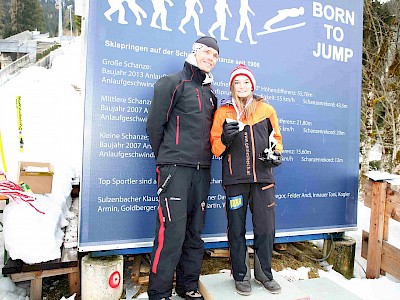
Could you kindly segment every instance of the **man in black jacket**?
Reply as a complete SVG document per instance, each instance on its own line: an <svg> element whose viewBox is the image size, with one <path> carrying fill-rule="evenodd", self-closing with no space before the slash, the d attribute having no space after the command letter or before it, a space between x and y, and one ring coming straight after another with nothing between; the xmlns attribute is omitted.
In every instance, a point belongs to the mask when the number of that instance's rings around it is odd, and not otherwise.
<svg viewBox="0 0 400 300"><path fill-rule="evenodd" d="M148 291L149 299L171 299L174 273L176 270L176 285L175 290L180 297L188 299L204 299L198 290L198 282L204 249L201 234L204 222L211 177L210 168L212 156L210 142L210 130L212 125L214 113L217 107L217 99L210 85L212 81L211 71L217 62L219 51L217 41L211 37L201 37L193 45L191 54L186 58L183 69L179 72L164 77L155 82L153 99L149 112L146 128L152 148L156 158L159 202L156 221L156 230L151 262L151 268Z"/></svg>

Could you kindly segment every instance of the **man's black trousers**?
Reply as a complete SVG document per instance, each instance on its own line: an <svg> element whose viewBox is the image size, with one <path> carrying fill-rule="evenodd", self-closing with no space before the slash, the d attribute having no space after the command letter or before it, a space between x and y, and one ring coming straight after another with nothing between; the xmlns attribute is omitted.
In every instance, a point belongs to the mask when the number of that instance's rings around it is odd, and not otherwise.
<svg viewBox="0 0 400 300"><path fill-rule="evenodd" d="M210 168L199 168L170 165L164 165L157 168L159 187L165 186L159 195L159 206L157 212L155 237L151 261L151 268L148 291L149 299L158 299L170 296L172 291L174 273L176 270L176 284L181 290L188 291L197 289L200 270L204 252L204 244L201 238L201 232L203 228L211 177ZM164 184L168 177L167 184Z"/></svg>

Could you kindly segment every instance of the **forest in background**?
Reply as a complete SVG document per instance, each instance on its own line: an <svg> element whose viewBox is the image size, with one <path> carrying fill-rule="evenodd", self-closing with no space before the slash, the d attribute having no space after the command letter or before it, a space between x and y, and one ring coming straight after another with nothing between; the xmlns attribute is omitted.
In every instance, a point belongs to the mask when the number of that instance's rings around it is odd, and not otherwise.
<svg viewBox="0 0 400 300"><path fill-rule="evenodd" d="M58 36L58 24L59 12L56 8L56 0L0 0L0 38L5 38L20 32L27 30L33 31L37 30L43 33L49 33L50 37ZM76 29L74 10L74 0L62 0L63 26L64 30L70 30L70 9L72 14L72 27Z"/></svg>
<svg viewBox="0 0 400 300"><path fill-rule="evenodd" d="M360 174L361 182L360 188L364 186L365 175L370 169L383 171L395 174L400 174L400 60L400 0L392 0L383 4L379 1L364 0L363 29L362 87L360 136L361 140L360 146L361 160ZM376 144L381 146L382 157L380 161L369 162L370 149Z"/></svg>

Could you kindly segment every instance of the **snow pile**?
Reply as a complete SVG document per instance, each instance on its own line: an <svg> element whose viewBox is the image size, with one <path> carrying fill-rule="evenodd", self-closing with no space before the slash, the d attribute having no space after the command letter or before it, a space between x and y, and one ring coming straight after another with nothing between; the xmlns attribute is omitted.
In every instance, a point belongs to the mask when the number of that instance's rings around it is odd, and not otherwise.
<svg viewBox="0 0 400 300"><path fill-rule="evenodd" d="M69 222L67 226L65 231L64 242L64 247L67 248L73 248L78 246L78 222L79 202L79 198L75 198L71 206L69 211L66 216L66 217Z"/></svg>
<svg viewBox="0 0 400 300"><path fill-rule="evenodd" d="M56 259L61 257L60 248L62 244L64 234L60 227L60 221L62 214L60 208L46 203L53 201L52 196L47 196L37 195L37 200L34 206L45 213L40 213L24 202L11 202L5 207L3 220L4 228L3 236L4 236L5 247L12 259L21 259L26 263L31 264Z"/></svg>
<svg viewBox="0 0 400 300"><path fill-rule="evenodd" d="M334 282L360 297L364 300L376 300L383 299L381 300L392 299L400 299L400 283L392 281L385 276L383 276L378 279L354 278L348 280L341 275L341 274L333 271L332 266L328 267L328 272L323 271L319 271L320 278L324 277L328 278Z"/></svg>
<svg viewBox="0 0 400 300"><path fill-rule="evenodd" d="M72 178L79 177L82 163L83 123L83 98L80 93L81 80L80 37L73 42L58 49L62 53L54 58L50 69L33 66L22 70L20 74L0 87L1 100L0 126L7 169L7 179L17 183L18 167L18 161L44 162L53 164L54 170L52 193L43 195L35 195L34 206L45 214L40 213L26 203L12 201L4 208L3 221L3 236L5 247L10 257L14 259L20 259L30 264L52 260L61 257L60 248L63 244L64 230L69 224L71 220L75 219L68 230L68 239L77 242L77 234L72 232L77 229L77 211L71 215L70 209L72 202L70 195L72 187ZM21 96L22 133L24 144L24 151L20 153L18 126L16 108L16 97Z"/></svg>
<svg viewBox="0 0 400 300"><path fill-rule="evenodd" d="M20 287L16 286L9 277L4 277L1 273L0 276L0 299L7 300L29 300L29 296L27 296L27 293L25 289Z"/></svg>

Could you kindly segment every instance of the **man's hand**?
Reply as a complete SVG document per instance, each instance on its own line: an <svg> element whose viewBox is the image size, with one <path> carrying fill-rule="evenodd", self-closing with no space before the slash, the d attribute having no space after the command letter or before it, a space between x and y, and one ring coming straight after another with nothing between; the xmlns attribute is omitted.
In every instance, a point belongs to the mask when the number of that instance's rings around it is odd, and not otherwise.
<svg viewBox="0 0 400 300"><path fill-rule="evenodd" d="M239 124L237 121L229 122L229 123L225 121L223 124L223 131L221 136L221 140L223 144L227 147L229 147L232 142L235 138L239 132Z"/></svg>

